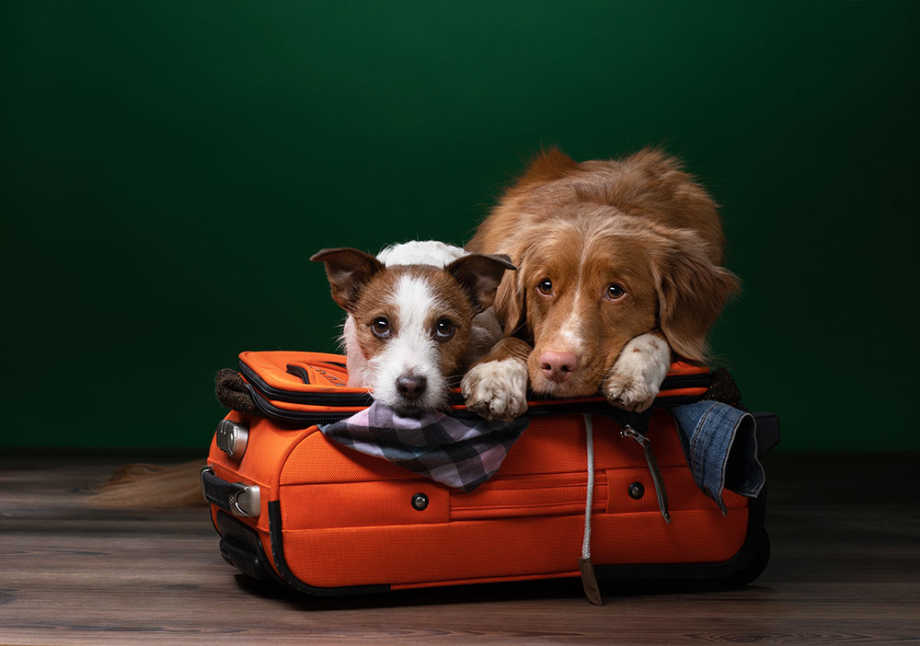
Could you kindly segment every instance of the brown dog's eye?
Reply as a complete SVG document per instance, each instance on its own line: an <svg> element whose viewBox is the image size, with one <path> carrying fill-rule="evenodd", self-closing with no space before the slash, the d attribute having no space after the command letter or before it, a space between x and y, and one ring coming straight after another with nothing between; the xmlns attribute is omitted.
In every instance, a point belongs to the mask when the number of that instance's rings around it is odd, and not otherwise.
<svg viewBox="0 0 920 646"><path fill-rule="evenodd" d="M547 296L552 294L553 287L552 282L549 278L544 278L539 282L537 286L537 290L542 294Z"/></svg>
<svg viewBox="0 0 920 646"><path fill-rule="evenodd" d="M617 300L623 297L626 293L625 289L621 285L614 283L607 286L606 293L606 297L610 300Z"/></svg>
<svg viewBox="0 0 920 646"><path fill-rule="evenodd" d="M388 319L385 317L376 317L371 324L371 329L374 335L382 339L390 337L390 325Z"/></svg>
<svg viewBox="0 0 920 646"><path fill-rule="evenodd" d="M435 338L439 341L446 341L453 337L456 329L456 326L449 319L439 319L434 329Z"/></svg>

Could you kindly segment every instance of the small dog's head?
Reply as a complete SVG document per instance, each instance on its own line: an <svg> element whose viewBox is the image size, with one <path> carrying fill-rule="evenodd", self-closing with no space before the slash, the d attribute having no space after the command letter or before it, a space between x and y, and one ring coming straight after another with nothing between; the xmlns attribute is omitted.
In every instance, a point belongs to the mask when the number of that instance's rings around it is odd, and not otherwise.
<svg viewBox="0 0 920 646"><path fill-rule="evenodd" d="M352 316L356 342L368 365L367 384L375 399L404 414L413 414L445 407L452 378L465 368L473 317L490 306L505 270L515 268L506 256L474 254L464 256L441 268L430 265L385 266L376 258L354 248L324 249L311 257L312 261L324 262L334 301Z"/></svg>
<svg viewBox="0 0 920 646"><path fill-rule="evenodd" d="M581 213L541 226L540 235L520 238L521 247L513 252L520 271L504 279L494 305L508 324L507 333L524 322L533 337L534 349L528 360L528 370L533 391L560 397L595 394L629 339L659 328L675 352L688 360L703 361L706 333L737 286L737 277L710 261L706 244L694 232L667 228L627 216L594 217L595 206L577 206Z"/></svg>

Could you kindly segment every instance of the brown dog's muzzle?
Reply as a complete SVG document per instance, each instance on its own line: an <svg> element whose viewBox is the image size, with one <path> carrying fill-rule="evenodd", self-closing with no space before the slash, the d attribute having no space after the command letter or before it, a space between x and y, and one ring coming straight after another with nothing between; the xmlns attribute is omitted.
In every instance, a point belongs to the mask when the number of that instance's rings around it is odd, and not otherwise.
<svg viewBox="0 0 920 646"><path fill-rule="evenodd" d="M563 383L570 377L575 370L577 365L577 356L572 352L544 351L539 358L540 366L543 375L546 379L555 383Z"/></svg>

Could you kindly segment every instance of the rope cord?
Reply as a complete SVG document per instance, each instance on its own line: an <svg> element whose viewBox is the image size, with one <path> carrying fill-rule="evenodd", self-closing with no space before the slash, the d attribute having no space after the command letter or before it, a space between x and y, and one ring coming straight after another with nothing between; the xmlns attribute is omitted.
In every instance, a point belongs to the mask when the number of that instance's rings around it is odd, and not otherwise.
<svg viewBox="0 0 920 646"><path fill-rule="evenodd" d="M582 559L586 560L590 559L591 521L591 515L593 504L594 482L594 453L592 417L585 413L584 417L586 436L587 472L588 479L587 484L584 531L582 549Z"/></svg>

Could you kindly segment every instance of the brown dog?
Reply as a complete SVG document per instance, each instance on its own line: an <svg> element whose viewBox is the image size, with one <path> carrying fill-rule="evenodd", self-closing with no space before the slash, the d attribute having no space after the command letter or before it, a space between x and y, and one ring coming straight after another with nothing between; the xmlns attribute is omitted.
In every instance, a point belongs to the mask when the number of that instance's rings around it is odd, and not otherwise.
<svg viewBox="0 0 920 646"><path fill-rule="evenodd" d="M527 377L534 392L560 397L588 395L600 392L614 405L638 412L651 406L674 355L693 361L704 361L707 332L738 285L738 279L722 265L724 238L714 202L673 158L649 148L621 161L591 161L578 164L555 148L539 156L483 223L467 247L472 253L507 254L520 271L503 277L494 305L506 335L463 379L462 390L469 407L487 417L512 418L525 412Z"/></svg>

